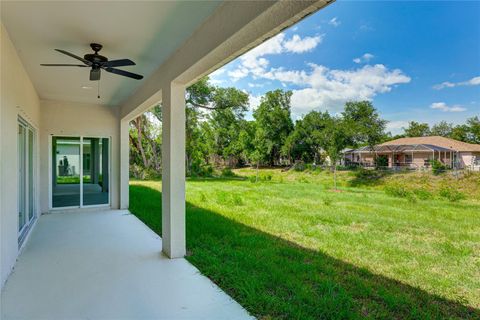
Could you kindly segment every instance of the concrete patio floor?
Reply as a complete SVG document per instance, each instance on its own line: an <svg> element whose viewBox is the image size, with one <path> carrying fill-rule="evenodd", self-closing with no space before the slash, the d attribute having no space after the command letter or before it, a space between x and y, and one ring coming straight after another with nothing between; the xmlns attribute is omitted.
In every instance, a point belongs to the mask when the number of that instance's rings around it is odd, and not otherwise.
<svg viewBox="0 0 480 320"><path fill-rule="evenodd" d="M183 258L171 260L161 254L161 238L126 210L106 210L104 211L54 213L41 216L16 264L15 268L4 287L1 297L1 319L205 319L252 319L245 310Z"/></svg>

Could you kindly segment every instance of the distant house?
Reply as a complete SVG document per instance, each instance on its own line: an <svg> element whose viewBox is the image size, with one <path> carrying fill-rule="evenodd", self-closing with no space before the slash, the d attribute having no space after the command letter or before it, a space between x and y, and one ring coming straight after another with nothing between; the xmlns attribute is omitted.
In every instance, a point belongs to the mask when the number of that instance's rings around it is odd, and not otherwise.
<svg viewBox="0 0 480 320"><path fill-rule="evenodd" d="M373 166L375 154L378 158L384 158L384 163L388 163L388 167L394 168L399 167L404 167L414 169L425 168L430 166L431 160L438 160L450 168L470 168L476 170L480 170L480 145L467 143L452 139L439 136L429 136L427 137L411 137L392 140L381 144L374 147L374 150L368 147L345 150L344 154L345 162L359 164L363 166Z"/></svg>

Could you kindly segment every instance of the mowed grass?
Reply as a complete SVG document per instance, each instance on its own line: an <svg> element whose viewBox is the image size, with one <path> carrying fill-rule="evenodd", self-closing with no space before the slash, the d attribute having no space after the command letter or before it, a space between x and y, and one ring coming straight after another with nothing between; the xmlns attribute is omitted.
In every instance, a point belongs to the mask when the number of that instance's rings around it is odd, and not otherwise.
<svg viewBox="0 0 480 320"><path fill-rule="evenodd" d="M261 319L319 319L370 318L399 319L480 318L480 204L474 197L454 203L439 199L413 201L403 198L391 197L378 188L347 187L344 180L340 192L332 192L329 185L330 173L320 173L310 180L305 173L283 173L277 170L273 172L273 180L256 183L237 179L196 179L187 181L187 259L241 304L253 315ZM161 181L132 181L130 189L130 210L155 231L161 235ZM236 173L248 175L253 171L244 170ZM272 170L261 173L272 175Z"/></svg>

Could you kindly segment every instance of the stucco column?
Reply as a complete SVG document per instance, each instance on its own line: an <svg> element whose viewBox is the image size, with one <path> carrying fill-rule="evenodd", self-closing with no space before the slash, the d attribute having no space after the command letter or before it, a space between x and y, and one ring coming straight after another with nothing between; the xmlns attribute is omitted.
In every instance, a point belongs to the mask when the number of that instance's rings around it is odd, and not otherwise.
<svg viewBox="0 0 480 320"><path fill-rule="evenodd" d="M123 118L120 122L120 192L120 209L128 209L129 205L129 121Z"/></svg>
<svg viewBox="0 0 480 320"><path fill-rule="evenodd" d="M171 258L177 258L182 257L186 254L185 231L185 86L174 83L170 83L162 88L162 187L162 247L164 253Z"/></svg>

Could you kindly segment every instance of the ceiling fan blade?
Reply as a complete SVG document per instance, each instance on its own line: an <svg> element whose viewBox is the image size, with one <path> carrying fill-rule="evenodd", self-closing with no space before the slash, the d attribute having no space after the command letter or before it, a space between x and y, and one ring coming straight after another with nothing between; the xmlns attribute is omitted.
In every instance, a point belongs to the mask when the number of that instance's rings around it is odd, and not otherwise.
<svg viewBox="0 0 480 320"><path fill-rule="evenodd" d="M102 66L107 67L114 67L129 66L134 65L136 64L132 61L128 59L122 59L118 60L114 60L108 61L102 64Z"/></svg>
<svg viewBox="0 0 480 320"><path fill-rule="evenodd" d="M101 69L97 68L92 68L90 72L90 80L92 81L96 81L100 80L100 75Z"/></svg>
<svg viewBox="0 0 480 320"><path fill-rule="evenodd" d="M108 72L120 75L138 80L143 79L143 76L141 75L129 72L119 69L107 67L103 69L106 70Z"/></svg>
<svg viewBox="0 0 480 320"><path fill-rule="evenodd" d="M87 67L89 66L83 65L67 64L39 64L42 66L67 66L82 67Z"/></svg>
<svg viewBox="0 0 480 320"><path fill-rule="evenodd" d="M93 63L85 59L71 53L64 50L58 49L54 49L57 51L64 54L74 58L81 61L87 65L87 66L91 66L92 64Z"/></svg>

